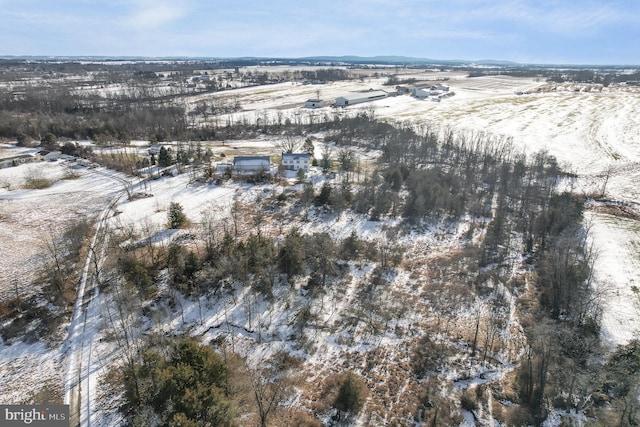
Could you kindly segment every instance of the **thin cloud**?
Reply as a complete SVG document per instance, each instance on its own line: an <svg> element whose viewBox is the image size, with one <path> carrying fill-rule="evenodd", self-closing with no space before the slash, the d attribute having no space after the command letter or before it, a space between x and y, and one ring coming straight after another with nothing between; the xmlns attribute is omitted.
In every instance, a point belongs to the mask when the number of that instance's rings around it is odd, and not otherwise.
<svg viewBox="0 0 640 427"><path fill-rule="evenodd" d="M479 10L480 17L476 14L475 18L485 19L490 22L492 18L506 22L510 21L543 31L559 34L577 36L596 32L605 27L625 23L628 19L628 10L615 5L615 2L606 3L600 2L578 2L572 3L553 1L529 2L521 0L515 0L498 5L494 5L490 8Z"/></svg>
<svg viewBox="0 0 640 427"><path fill-rule="evenodd" d="M583 0L579 3L563 0L449 0L444 4L438 0L329 0L313 3L296 0L180 0L30 0L12 1L0 0L0 10L4 25L0 29L0 39L8 41L1 48L0 54L114 55L167 56L186 54L197 56L300 56L329 54L342 55L354 54L367 55L392 54L423 57L469 59L480 58L511 59L530 58L542 61L546 58L566 62L596 63L603 62L640 62L640 52L635 41L640 37L640 3L635 0Z"/></svg>
<svg viewBox="0 0 640 427"><path fill-rule="evenodd" d="M191 10L189 2L181 1L181 2L150 0L139 0L134 3L134 10L122 20L123 26L133 29L148 30L159 28L170 24L181 19L189 14Z"/></svg>

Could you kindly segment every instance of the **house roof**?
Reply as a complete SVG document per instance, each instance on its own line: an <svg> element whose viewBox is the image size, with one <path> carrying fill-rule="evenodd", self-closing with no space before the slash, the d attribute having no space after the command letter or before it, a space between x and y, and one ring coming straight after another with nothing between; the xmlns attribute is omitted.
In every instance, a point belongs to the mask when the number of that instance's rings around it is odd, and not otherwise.
<svg viewBox="0 0 640 427"><path fill-rule="evenodd" d="M306 153L282 153L282 160L284 160L286 158L290 158L293 160L301 158L304 158L308 159L310 158L310 154Z"/></svg>
<svg viewBox="0 0 640 427"><path fill-rule="evenodd" d="M379 90L371 90L373 91L353 93L342 96L336 99L344 99L350 101L364 99L369 99L374 98L385 97L388 95L387 92Z"/></svg>
<svg viewBox="0 0 640 427"><path fill-rule="evenodd" d="M239 163L270 163L270 157L268 156L236 156L233 161L234 166L235 165Z"/></svg>

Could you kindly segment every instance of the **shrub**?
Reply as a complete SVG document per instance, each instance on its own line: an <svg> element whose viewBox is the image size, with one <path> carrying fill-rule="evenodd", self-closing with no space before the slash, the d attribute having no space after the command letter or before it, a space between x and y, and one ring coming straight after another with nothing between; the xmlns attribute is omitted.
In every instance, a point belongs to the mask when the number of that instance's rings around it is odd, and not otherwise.
<svg viewBox="0 0 640 427"><path fill-rule="evenodd" d="M55 182L45 177L41 170L37 168L30 168L25 176L25 183L23 188L28 189L43 189L49 187Z"/></svg>
<svg viewBox="0 0 640 427"><path fill-rule="evenodd" d="M470 412L474 411L478 409L478 403L476 400L476 398L473 393L468 390L466 391L465 391L461 397L461 407L465 410Z"/></svg>
<svg viewBox="0 0 640 427"><path fill-rule="evenodd" d="M338 393L333 406L341 412L348 412L356 415L363 407L367 399L368 391L366 384L363 378L352 371L348 371L342 375L338 382L340 384Z"/></svg>

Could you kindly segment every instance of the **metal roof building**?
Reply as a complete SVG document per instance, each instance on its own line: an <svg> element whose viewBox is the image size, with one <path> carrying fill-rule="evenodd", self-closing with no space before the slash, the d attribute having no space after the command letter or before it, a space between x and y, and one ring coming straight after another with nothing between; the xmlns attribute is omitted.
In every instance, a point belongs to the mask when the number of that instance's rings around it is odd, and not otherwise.
<svg viewBox="0 0 640 427"><path fill-rule="evenodd" d="M236 156L233 161L233 169L234 173L242 175L248 175L261 172L270 172L270 156Z"/></svg>
<svg viewBox="0 0 640 427"><path fill-rule="evenodd" d="M366 92L354 93L343 96L336 99L336 106L340 106L343 107L356 104L373 101L386 98L388 96L387 92L379 90L372 90Z"/></svg>

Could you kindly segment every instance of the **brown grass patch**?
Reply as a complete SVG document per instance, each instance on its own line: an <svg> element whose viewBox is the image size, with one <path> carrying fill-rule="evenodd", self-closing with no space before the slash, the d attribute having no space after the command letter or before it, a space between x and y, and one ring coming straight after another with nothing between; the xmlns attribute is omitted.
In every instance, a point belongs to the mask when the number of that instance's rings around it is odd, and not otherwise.
<svg viewBox="0 0 640 427"><path fill-rule="evenodd" d="M615 204L605 204L607 205L596 206L591 208L590 210L597 213L610 215L627 219L631 219L636 221L640 221L640 214L631 208L627 206Z"/></svg>
<svg viewBox="0 0 640 427"><path fill-rule="evenodd" d="M56 181L42 177L27 177L22 187L24 189L44 189L50 187Z"/></svg>

